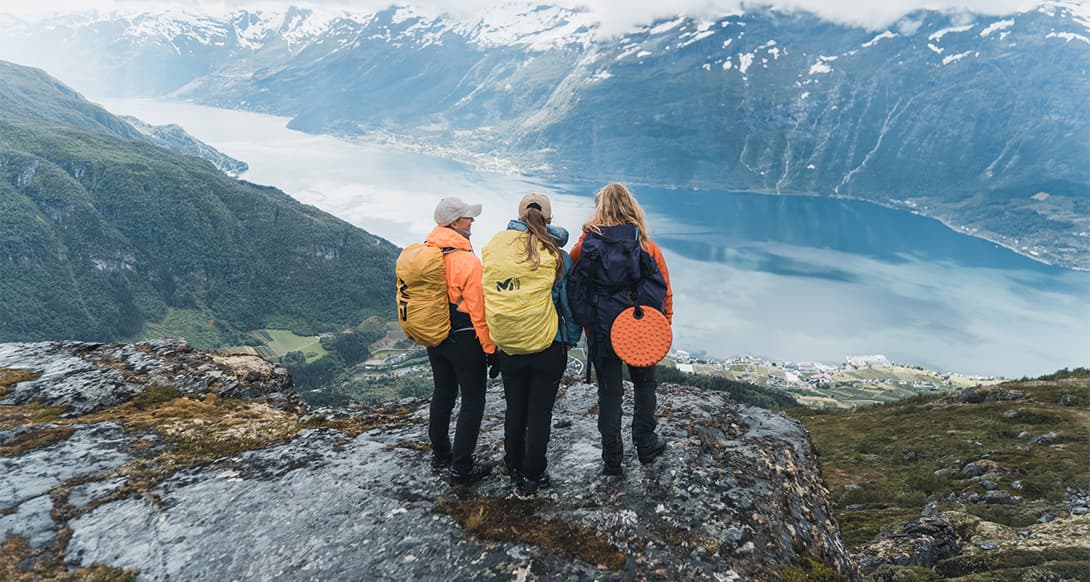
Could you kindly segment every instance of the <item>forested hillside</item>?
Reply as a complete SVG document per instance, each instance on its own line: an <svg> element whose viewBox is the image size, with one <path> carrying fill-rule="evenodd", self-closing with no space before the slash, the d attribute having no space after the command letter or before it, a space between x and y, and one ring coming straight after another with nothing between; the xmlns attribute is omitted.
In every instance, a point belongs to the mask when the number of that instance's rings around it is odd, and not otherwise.
<svg viewBox="0 0 1090 582"><path fill-rule="evenodd" d="M314 208L300 204L279 190L232 179L198 158L175 154L143 142L134 128L38 70L0 62L0 341L62 338L108 340L139 336L147 323L163 320L169 313L183 313L220 334L224 341L240 338L239 332L273 325L306 334L349 326L385 309L396 249L392 244Z"/></svg>

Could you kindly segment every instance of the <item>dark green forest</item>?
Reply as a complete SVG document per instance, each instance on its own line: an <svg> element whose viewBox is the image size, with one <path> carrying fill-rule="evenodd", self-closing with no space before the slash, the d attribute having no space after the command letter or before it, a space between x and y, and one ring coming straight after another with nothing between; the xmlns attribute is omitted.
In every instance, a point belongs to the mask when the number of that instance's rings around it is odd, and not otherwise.
<svg viewBox="0 0 1090 582"><path fill-rule="evenodd" d="M300 203L278 190L232 179L204 160L173 153L141 141L128 125L37 70L0 62L0 342L55 339L122 340L138 337L148 323L162 320L171 308L196 313L225 340L242 343L244 331L273 326L308 335L348 328L371 316L386 313L397 250L394 245L330 215Z"/></svg>

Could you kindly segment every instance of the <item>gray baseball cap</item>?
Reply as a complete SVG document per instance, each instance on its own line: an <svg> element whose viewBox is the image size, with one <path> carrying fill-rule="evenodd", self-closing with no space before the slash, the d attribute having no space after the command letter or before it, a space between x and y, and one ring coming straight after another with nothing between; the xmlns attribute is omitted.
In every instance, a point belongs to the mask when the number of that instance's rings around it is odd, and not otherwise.
<svg viewBox="0 0 1090 582"><path fill-rule="evenodd" d="M477 217L482 211L482 204L469 204L456 197L448 197L440 200L435 209L434 214L434 219L437 225L442 226L447 226L462 217Z"/></svg>

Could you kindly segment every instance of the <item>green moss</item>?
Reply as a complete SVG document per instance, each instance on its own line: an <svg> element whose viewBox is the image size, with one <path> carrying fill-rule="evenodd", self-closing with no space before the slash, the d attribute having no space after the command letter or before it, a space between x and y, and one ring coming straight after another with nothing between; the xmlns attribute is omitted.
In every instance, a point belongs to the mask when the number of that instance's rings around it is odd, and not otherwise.
<svg viewBox="0 0 1090 582"><path fill-rule="evenodd" d="M623 568L627 560L625 554L609 543L596 530L555 518L543 520L536 515L543 502L539 500L523 500L507 498L480 497L455 500L443 499L437 505L438 510L451 516L466 530L484 538L496 541L531 544L555 553L575 558L592 565L616 571Z"/></svg>
<svg viewBox="0 0 1090 582"><path fill-rule="evenodd" d="M868 582L933 582L939 579L931 569L917 566L912 567L896 566L887 564L880 567L872 573L868 574L866 578Z"/></svg>
<svg viewBox="0 0 1090 582"><path fill-rule="evenodd" d="M842 578L838 572L832 568L806 555L798 564L782 566L778 572L779 578L785 582L839 582Z"/></svg>
<svg viewBox="0 0 1090 582"><path fill-rule="evenodd" d="M325 428L339 431L354 437L374 429L392 426L398 426L404 423L405 417L412 413L412 409L405 406L391 405L372 409L365 413L333 419L328 419L321 417L315 417L302 424L301 428Z"/></svg>
<svg viewBox="0 0 1090 582"><path fill-rule="evenodd" d="M147 387L144 392L131 400L132 406L139 410L144 410L169 401L181 396L177 388L171 386L153 385Z"/></svg>
<svg viewBox="0 0 1090 582"><path fill-rule="evenodd" d="M1072 572L1071 565L1079 565L1077 577L1061 579L1084 580L1090 579L1090 573L1085 566L1090 563L1090 549L1063 547L1038 551L1016 550L999 551L951 558L940 562L935 566L936 573L944 578L956 578L984 574L986 580L1000 580L1004 579L1021 580L1021 574L1030 569L1055 572ZM1004 570L1006 575L999 575Z"/></svg>

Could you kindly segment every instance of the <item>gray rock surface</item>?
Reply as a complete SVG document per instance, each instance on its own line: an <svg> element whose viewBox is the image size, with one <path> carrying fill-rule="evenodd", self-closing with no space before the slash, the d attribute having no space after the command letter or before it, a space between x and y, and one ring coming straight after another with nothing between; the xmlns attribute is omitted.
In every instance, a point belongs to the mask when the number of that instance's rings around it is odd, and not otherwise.
<svg viewBox="0 0 1090 582"><path fill-rule="evenodd" d="M83 342L47 342L24 344L0 344L0 368L28 369L41 375L35 380L19 383L2 404L25 404L33 402L66 408L69 415L86 414L125 402L142 393L150 386L170 386L185 394L201 394L211 392L225 398L257 399L280 393L284 404L294 400L290 376L286 369L275 366L256 356L236 355L210 355L195 351L183 340L166 339L133 344L103 344Z"/></svg>
<svg viewBox="0 0 1090 582"><path fill-rule="evenodd" d="M961 551L961 545L954 527L951 523L940 516L919 518L890 531L884 532L871 541L860 547L856 557L863 572L873 571L883 565L910 566L931 566L941 560L958 555Z"/></svg>
<svg viewBox="0 0 1090 582"><path fill-rule="evenodd" d="M10 515L0 518L0 540L12 534L26 537L32 546L39 547L49 542L56 531L50 513L53 507L49 492L67 481L90 475L103 474L124 464L130 457L121 450L126 444L122 428L113 422L86 426L77 425L73 435L63 442L31 451L14 458L0 458L0 511L15 511Z"/></svg>
<svg viewBox="0 0 1090 582"><path fill-rule="evenodd" d="M670 443L664 456L644 467L629 450L624 478L602 476L595 412L596 387L582 383L562 387L554 413L555 428L548 455L554 486L530 500L517 499L507 478L495 474L471 488L455 487L428 466L427 402L413 401L382 411L323 411L300 418L303 423L321 416L350 421L382 412L386 421L362 433L330 428L307 428L283 444L231 455L177 471L137 494L115 495L126 480L110 469L126 461L124 445L147 435L122 431L115 423L82 424L69 440L11 459L27 477L0 489L0 507L14 508L3 517L23 524L10 530L41 544L62 528L72 533L64 556L70 568L95 563L139 570L141 580L513 579L530 574L539 579L743 580L774 577L782 568L812 557L851 579L858 577L841 541L807 433L798 423L772 411L733 404L723 394L664 386L660 395L660 432ZM68 354L94 366L36 364L24 356L0 356L0 367L19 365L44 372L41 378L15 386L16 394L82 404L79 409L100 409L122 393L102 368L125 362L117 372L127 386L140 374L223 391L230 381L209 378L208 371L229 375L213 355L186 350L183 365L176 354L155 355L155 347L136 348L147 359L114 346L95 346L91 351L132 356L97 360ZM504 403L498 388L491 388L477 454L497 460L502 453ZM104 459L98 466L54 452L98 441ZM249 385L256 394L290 393L271 376ZM51 493L67 505L54 525L43 521ZM25 348L0 346L0 354L25 354ZM63 349L44 350L48 361L59 361ZM57 391L48 378L72 388Z"/></svg>

